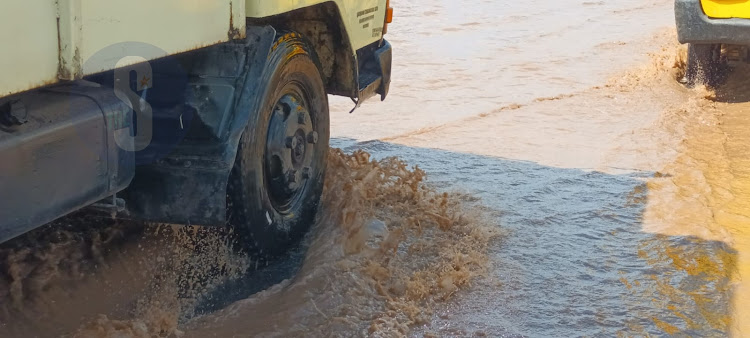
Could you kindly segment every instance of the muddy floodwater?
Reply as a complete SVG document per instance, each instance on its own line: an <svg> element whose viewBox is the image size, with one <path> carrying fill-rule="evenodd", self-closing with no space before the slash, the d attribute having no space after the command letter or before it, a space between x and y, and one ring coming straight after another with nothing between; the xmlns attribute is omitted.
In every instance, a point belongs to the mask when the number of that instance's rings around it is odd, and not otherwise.
<svg viewBox="0 0 750 338"><path fill-rule="evenodd" d="M0 337L107 337L468 336L750 336L750 133L750 65L737 65L721 87L687 89L677 82L684 72L685 48L676 42L672 0L572 1L409 0L394 2L395 16L387 37L394 46L393 82L386 102L369 102L350 115L351 101L331 97L332 151L320 215L300 247L278 261L262 262L235 253L222 230L104 220L75 215L0 246Z"/></svg>

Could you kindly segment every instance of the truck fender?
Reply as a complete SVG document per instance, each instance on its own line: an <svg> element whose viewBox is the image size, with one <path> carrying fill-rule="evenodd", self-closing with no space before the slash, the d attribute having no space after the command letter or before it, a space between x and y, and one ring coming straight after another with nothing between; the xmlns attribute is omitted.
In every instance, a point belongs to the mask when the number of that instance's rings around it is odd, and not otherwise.
<svg viewBox="0 0 750 338"><path fill-rule="evenodd" d="M248 50L245 67L246 71L237 86L236 91L240 95L236 95L232 118L228 132L230 143L236 153L237 144L245 127L249 121L250 115L255 113L259 108L262 103L263 95L266 89L263 88L264 78L264 67L267 62L276 39L277 32L272 26L255 27L250 26L248 30L247 38Z"/></svg>
<svg viewBox="0 0 750 338"><path fill-rule="evenodd" d="M208 48L205 53L186 56L203 65L195 69L213 76L234 78L234 95L229 102L217 103L221 107L217 110L196 113L196 118L219 121L214 124L216 140L197 145L193 144L178 145L168 157L154 163L137 168L135 180L123 194L130 217L150 221L213 226L223 226L226 221L226 188L236 155L239 142L243 130L261 102L258 96L264 92L262 73L276 37L276 30L269 26L248 26L245 40ZM228 50L231 55L244 55L238 59L221 58L221 49ZM216 116L212 119L202 114L221 114L226 106L226 116ZM233 67L241 67L235 75ZM212 53L211 49L216 49L217 53ZM222 65L219 60L227 60Z"/></svg>

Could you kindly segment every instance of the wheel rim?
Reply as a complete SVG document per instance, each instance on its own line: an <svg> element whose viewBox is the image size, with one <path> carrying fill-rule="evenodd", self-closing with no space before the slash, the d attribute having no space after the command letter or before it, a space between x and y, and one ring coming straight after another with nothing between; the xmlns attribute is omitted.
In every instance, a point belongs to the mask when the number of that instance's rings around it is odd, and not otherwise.
<svg viewBox="0 0 750 338"><path fill-rule="evenodd" d="M264 172L266 186L270 200L274 208L281 214L288 214L304 194L312 174L312 167L314 148L318 140L318 137L309 107L300 87L295 84L290 86L281 96L274 106L269 123L264 160Z"/></svg>

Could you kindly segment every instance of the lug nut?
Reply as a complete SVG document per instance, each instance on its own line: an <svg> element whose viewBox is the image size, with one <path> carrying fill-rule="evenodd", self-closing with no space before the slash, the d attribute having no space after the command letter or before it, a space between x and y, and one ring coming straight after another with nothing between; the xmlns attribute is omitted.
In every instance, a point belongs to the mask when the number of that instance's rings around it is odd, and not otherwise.
<svg viewBox="0 0 750 338"><path fill-rule="evenodd" d="M287 181L290 183L296 183L297 179L296 174L296 170L290 170L287 175Z"/></svg>
<svg viewBox="0 0 750 338"><path fill-rule="evenodd" d="M312 131L307 135L307 139L308 143L315 144L318 142L318 134L316 131Z"/></svg>
<svg viewBox="0 0 750 338"><path fill-rule="evenodd" d="M292 136L288 137L287 137L285 141L285 146L290 149L292 149L294 145L294 137L290 137Z"/></svg>
<svg viewBox="0 0 750 338"><path fill-rule="evenodd" d="M309 167L305 167L304 169L303 167L303 174L302 174L304 179L309 179L311 175L311 171Z"/></svg>
<svg viewBox="0 0 750 338"><path fill-rule="evenodd" d="M306 117L304 112L299 112L298 115L298 123L302 125L304 125L306 122Z"/></svg>

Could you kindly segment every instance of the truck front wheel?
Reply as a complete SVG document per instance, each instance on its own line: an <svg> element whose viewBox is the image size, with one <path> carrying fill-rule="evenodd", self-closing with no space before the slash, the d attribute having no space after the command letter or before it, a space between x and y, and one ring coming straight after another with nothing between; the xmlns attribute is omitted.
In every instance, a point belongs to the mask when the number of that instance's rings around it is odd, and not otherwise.
<svg viewBox="0 0 750 338"><path fill-rule="evenodd" d="M240 246L264 257L279 255L299 241L314 219L323 188L329 141L329 109L325 88L318 68L313 60L311 50L297 33L290 33L278 38L264 67L260 110L251 114L250 120L240 140L235 163L228 186L227 218L237 237L237 242Z"/></svg>

